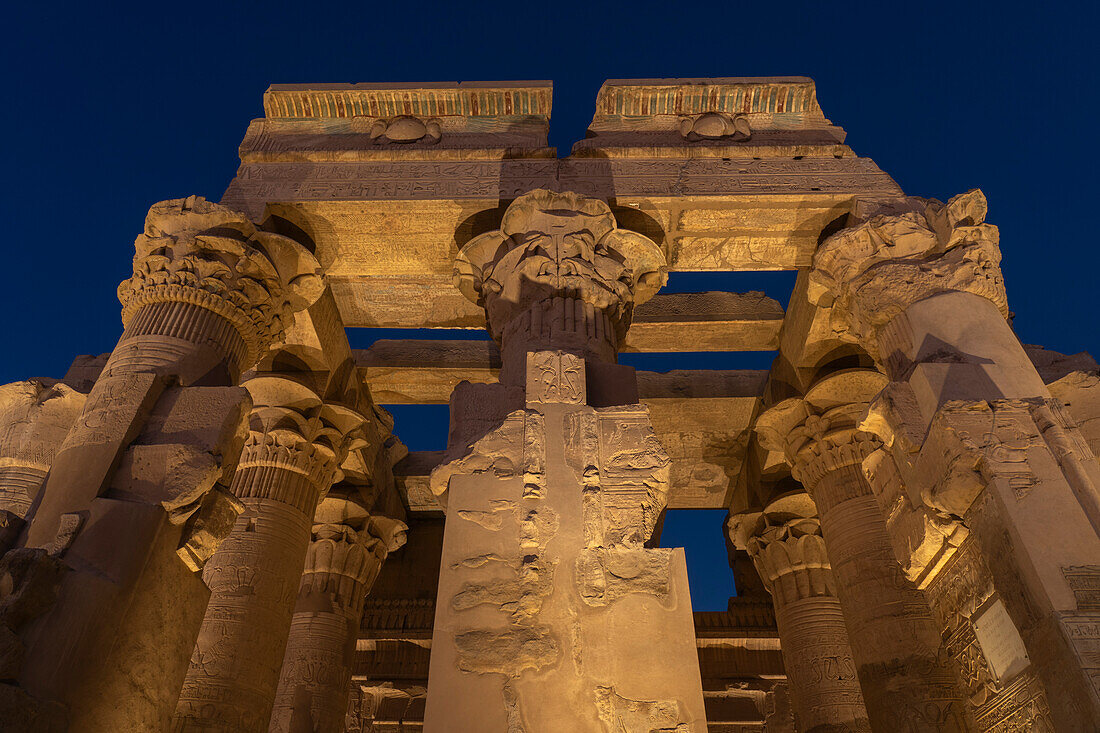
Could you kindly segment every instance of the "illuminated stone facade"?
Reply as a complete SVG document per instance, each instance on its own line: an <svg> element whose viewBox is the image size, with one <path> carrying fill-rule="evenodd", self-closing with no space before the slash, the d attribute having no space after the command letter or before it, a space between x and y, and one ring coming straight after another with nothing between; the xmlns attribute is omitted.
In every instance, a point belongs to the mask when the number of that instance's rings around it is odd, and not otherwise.
<svg viewBox="0 0 1100 733"><path fill-rule="evenodd" d="M78 358L63 379L34 379L0 387L0 730L374 733L733 733L1093 731L1100 715L1100 367L1085 354L1069 357L1021 344L1012 331L997 232L978 189L943 202L908 196L823 115L808 78L607 81L587 136L562 158L547 143L552 98L549 82L271 86L240 147L241 165L219 204L197 197L154 203L138 236L132 276L118 287L124 331L110 354ZM659 544L666 510L728 510L728 555L739 589L726 611L692 611L684 550ZM776 352L770 370L639 371L619 363L622 352ZM670 273L797 270L789 304L756 292L671 292ZM444 451L407 451L383 406L450 404L449 443ZM491 339L384 340L353 350L346 329L486 329Z"/></svg>

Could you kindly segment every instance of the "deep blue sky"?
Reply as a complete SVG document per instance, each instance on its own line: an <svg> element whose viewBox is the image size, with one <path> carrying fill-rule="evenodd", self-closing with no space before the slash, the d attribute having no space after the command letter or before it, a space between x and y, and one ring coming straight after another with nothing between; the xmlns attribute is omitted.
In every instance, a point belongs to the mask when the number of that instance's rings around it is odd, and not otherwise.
<svg viewBox="0 0 1100 733"><path fill-rule="evenodd" d="M606 78L808 75L816 80L820 103L829 118L848 130L848 144L889 172L909 193L944 198L979 185L990 199L990 221L1000 225L1010 303L1021 340L1065 351L1100 351L1094 330L1096 247L1092 226L1098 201L1095 167L1097 9L1093 3L697 3L391 2L364 3L19 3L7 10L1 54L7 78L0 121L7 146L3 196L4 252L1 279L0 383L32 376L60 376L74 354L109 351L121 330L114 287L129 274L132 243L150 202L197 193L217 200L237 166L236 150L249 120L262 115L261 95L269 83L529 79L553 79L555 84L551 141L563 156L584 133L599 85ZM704 582L696 569L696 607L722 606L726 581ZM416 426L405 422L412 442Z"/></svg>

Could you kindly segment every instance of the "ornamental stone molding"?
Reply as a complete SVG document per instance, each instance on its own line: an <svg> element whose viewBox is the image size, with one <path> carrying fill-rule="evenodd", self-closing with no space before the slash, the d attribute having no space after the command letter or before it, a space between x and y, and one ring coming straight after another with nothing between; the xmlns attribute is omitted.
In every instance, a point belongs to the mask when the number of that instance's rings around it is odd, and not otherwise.
<svg viewBox="0 0 1100 733"><path fill-rule="evenodd" d="M864 343L872 355L881 357L877 343L880 330L912 304L939 293L955 291L969 292L990 300L1006 318L1008 306L1000 264L999 233L997 227L985 222L988 206L984 193L976 189L954 197L946 205L934 199L907 198L899 207L904 213L879 214L830 236L815 251L807 295L812 304L832 309L832 327L837 336Z"/></svg>
<svg viewBox="0 0 1100 733"><path fill-rule="evenodd" d="M505 211L500 229L478 236L463 247L455 261L453 279L456 286L470 300L485 308L491 335L499 342L507 325L538 302L552 300L562 312L563 327L578 320L592 324L590 329L609 329L606 338L616 345L623 340L635 307L649 300L667 280L667 266L662 249L645 236L619 227L607 202L573 193L535 189L514 200ZM543 320L535 310L529 318ZM548 326L553 314L543 322Z"/></svg>
<svg viewBox="0 0 1100 733"><path fill-rule="evenodd" d="M268 347L280 341L295 312L311 305L322 293L324 286L317 261L305 247L288 237L262 230L242 213L197 196L159 202L150 208L143 233L136 240L132 276L118 287L123 322L129 335L158 332L171 325L168 335L188 340L210 336L211 328L229 352L238 371L254 364ZM214 313L233 329L234 334L224 333L225 328L208 322ZM202 311L179 311L180 305L198 306Z"/></svg>

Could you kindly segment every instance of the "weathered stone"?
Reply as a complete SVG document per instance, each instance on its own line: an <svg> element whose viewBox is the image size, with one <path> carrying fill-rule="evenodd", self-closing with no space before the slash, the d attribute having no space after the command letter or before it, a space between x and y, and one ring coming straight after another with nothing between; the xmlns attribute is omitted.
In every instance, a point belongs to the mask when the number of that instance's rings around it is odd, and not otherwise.
<svg viewBox="0 0 1100 733"><path fill-rule="evenodd" d="M220 205L195 197L154 204L135 246L133 275L118 288L125 331L111 354L77 358L63 381L37 379L0 388L0 730L81 730L542 732L758 732L1091 730L1100 715L1100 473L1096 361L1021 345L1010 327L997 235L980 190L942 202L908 197L824 116L809 78L610 80L600 88L590 129L565 158L548 146L550 83L273 85L240 147L241 164ZM728 553L738 591L725 611L692 612L684 550L658 546L666 509L730 509ZM658 293L669 272L799 269L787 309L762 293ZM617 363L619 353L775 350L771 370L639 372ZM447 450L408 454L380 403L450 404ZM385 341L353 354L344 327L487 328L494 342Z"/></svg>

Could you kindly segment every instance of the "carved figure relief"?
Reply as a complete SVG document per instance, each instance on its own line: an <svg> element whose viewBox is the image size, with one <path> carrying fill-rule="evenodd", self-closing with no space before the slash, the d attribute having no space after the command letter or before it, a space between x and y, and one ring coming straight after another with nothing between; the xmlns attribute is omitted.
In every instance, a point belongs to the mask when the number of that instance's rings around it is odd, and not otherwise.
<svg viewBox="0 0 1100 733"><path fill-rule="evenodd" d="M752 133L747 117L743 115L730 115L720 112L708 112L692 118L685 118L681 120L679 128L682 137L687 141L728 139L734 141L748 140Z"/></svg>
<svg viewBox="0 0 1100 733"><path fill-rule="evenodd" d="M388 120L378 120L373 123L370 132L371 141L404 144L414 143L422 141L431 144L438 143L442 137L442 131L440 121L436 119L430 119L424 120L415 116L401 115Z"/></svg>

